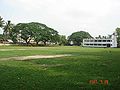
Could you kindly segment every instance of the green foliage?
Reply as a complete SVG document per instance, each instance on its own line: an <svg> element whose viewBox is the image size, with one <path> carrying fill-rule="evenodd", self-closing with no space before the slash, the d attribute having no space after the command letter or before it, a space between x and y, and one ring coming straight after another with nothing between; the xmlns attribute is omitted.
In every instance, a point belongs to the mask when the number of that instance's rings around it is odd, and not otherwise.
<svg viewBox="0 0 120 90"><path fill-rule="evenodd" d="M72 35L70 35L68 40L70 41L68 42L73 41L74 46L75 45L79 45L77 46L81 45L82 42L84 38L92 38L92 36L87 32L83 31L80 31L72 33Z"/></svg>
<svg viewBox="0 0 120 90"><path fill-rule="evenodd" d="M7 41L7 39L11 39L12 37L11 33L12 33L14 26L15 25L10 22L12 21L8 21L4 26L4 28L2 29L4 29L3 33L4 37L4 40Z"/></svg>
<svg viewBox="0 0 120 90"><path fill-rule="evenodd" d="M59 35L57 31L51 28L48 28L48 32L50 37L50 42L55 43L57 44L59 41Z"/></svg>
<svg viewBox="0 0 120 90"><path fill-rule="evenodd" d="M48 27L44 24L43 24L36 22L32 22L30 23L20 23L18 24L14 27L15 31L16 31L21 34L21 38L27 43L25 44L29 44L32 39L36 42L36 44L37 46L39 42L42 41L46 46L46 42L50 42L55 43L57 42L59 38L57 37L59 36L57 31L53 29Z"/></svg>
<svg viewBox="0 0 120 90"><path fill-rule="evenodd" d="M4 37L3 34L0 34L0 41L3 41Z"/></svg>
<svg viewBox="0 0 120 90"><path fill-rule="evenodd" d="M3 27L4 25L4 21L2 17L0 15L0 27Z"/></svg>
<svg viewBox="0 0 120 90"><path fill-rule="evenodd" d="M29 22L29 27L32 32L33 36L32 34L34 40L36 43L37 46L38 44L42 39L43 34L43 30L45 30L47 26L43 24L35 22L31 22L30 24Z"/></svg>
<svg viewBox="0 0 120 90"><path fill-rule="evenodd" d="M2 19L0 15L0 27L2 27L4 31L3 32L3 37L2 35L3 41L7 41L7 39L12 39L13 42L17 41L15 40L16 38L16 36L15 38L13 34L14 32L13 33L14 24L11 23L11 21L9 21L5 23L5 20L4 22L3 17Z"/></svg>
<svg viewBox="0 0 120 90"><path fill-rule="evenodd" d="M62 45L66 45L67 44L67 40L65 35L61 35L59 36L60 38L59 44Z"/></svg>
<svg viewBox="0 0 120 90"><path fill-rule="evenodd" d="M15 34L14 30L14 28L10 34L9 33L10 38L13 42L15 45L18 41L17 40L17 31Z"/></svg>
<svg viewBox="0 0 120 90"><path fill-rule="evenodd" d="M14 28L15 30L13 31L17 31L18 36L17 34L18 37L16 38L21 38L27 43L25 44L29 44L30 41L32 37L32 33L31 29L30 29L28 24L26 23L21 23L17 24ZM20 33L20 37L19 35Z"/></svg>
<svg viewBox="0 0 120 90"><path fill-rule="evenodd" d="M118 47L120 47L120 28L116 28L117 36L118 36L117 39Z"/></svg>

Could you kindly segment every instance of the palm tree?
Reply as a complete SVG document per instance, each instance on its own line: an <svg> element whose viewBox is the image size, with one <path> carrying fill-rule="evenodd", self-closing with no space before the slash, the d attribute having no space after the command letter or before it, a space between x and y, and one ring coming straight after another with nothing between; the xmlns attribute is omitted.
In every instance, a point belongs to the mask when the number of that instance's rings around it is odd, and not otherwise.
<svg viewBox="0 0 120 90"><path fill-rule="evenodd" d="M2 17L0 15L0 27L2 28L4 24L4 21Z"/></svg>
<svg viewBox="0 0 120 90"><path fill-rule="evenodd" d="M6 42L7 40L8 39L11 32L13 28L13 24L11 24L11 21L8 21L4 27L4 33L3 31L4 39Z"/></svg>

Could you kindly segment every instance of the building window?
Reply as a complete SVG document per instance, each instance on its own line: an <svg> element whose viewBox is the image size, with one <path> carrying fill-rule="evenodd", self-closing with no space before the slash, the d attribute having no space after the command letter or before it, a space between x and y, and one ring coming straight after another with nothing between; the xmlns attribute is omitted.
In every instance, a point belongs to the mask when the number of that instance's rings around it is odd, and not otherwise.
<svg viewBox="0 0 120 90"><path fill-rule="evenodd" d="M86 41L89 42L89 40Z"/></svg>
<svg viewBox="0 0 120 90"><path fill-rule="evenodd" d="M97 40L94 41L97 42Z"/></svg>
<svg viewBox="0 0 120 90"><path fill-rule="evenodd" d="M110 40L107 40L107 42L110 42Z"/></svg>
<svg viewBox="0 0 120 90"><path fill-rule="evenodd" d="M98 46L101 46L101 44L98 44Z"/></svg>
<svg viewBox="0 0 120 90"><path fill-rule="evenodd" d="M93 42L93 40L90 40L90 42Z"/></svg>
<svg viewBox="0 0 120 90"><path fill-rule="evenodd" d="M103 46L106 46L106 44L103 44Z"/></svg>
<svg viewBox="0 0 120 90"><path fill-rule="evenodd" d="M103 42L106 42L106 40L103 40Z"/></svg>
<svg viewBox="0 0 120 90"><path fill-rule="evenodd" d="M101 42L101 40L98 40L98 42Z"/></svg>

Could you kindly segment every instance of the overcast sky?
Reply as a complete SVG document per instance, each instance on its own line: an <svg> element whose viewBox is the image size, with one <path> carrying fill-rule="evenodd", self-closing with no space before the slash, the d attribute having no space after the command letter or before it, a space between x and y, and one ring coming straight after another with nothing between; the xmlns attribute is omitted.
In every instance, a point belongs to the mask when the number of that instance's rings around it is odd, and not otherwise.
<svg viewBox="0 0 120 90"><path fill-rule="evenodd" d="M113 30L114 32L115 28L120 27L120 0L0 0L0 16L2 16L6 21L9 20L10 20L15 24L22 22L38 22L43 23L50 27L54 28L56 30L61 34L69 36L72 32L81 31L85 31L89 32L92 36L105 35L113 33Z"/></svg>

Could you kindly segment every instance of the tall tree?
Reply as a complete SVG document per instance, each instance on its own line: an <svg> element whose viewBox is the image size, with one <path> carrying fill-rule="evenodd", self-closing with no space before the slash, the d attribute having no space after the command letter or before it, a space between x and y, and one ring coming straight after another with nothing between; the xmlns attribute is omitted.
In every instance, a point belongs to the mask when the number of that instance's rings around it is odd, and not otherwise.
<svg viewBox="0 0 120 90"><path fill-rule="evenodd" d="M39 42L44 40L44 38L46 35L45 36L46 32L45 34L47 26L44 24L43 24L36 22L32 22L30 23L29 23L31 31L32 29L33 34L33 38L36 43L37 46Z"/></svg>
<svg viewBox="0 0 120 90"><path fill-rule="evenodd" d="M4 25L4 21L2 17L0 15L0 27L2 28Z"/></svg>
<svg viewBox="0 0 120 90"><path fill-rule="evenodd" d="M3 43L3 38L4 40L3 34L0 34L0 43Z"/></svg>
<svg viewBox="0 0 120 90"><path fill-rule="evenodd" d="M81 44L83 40L83 39L88 38L92 38L92 37L88 32L82 31L77 31L79 32L75 32L70 35L68 41L71 42L72 41L74 45L79 45L77 46L81 45Z"/></svg>
<svg viewBox="0 0 120 90"><path fill-rule="evenodd" d="M9 37L10 39L10 33L11 33L14 26L11 22L12 21L8 21L6 24L6 26L5 24L3 29L4 29L3 33L5 42Z"/></svg>
<svg viewBox="0 0 120 90"><path fill-rule="evenodd" d="M41 41L46 45L47 42L57 43L59 38L58 32L55 30L49 27L44 24L39 23L35 22L31 22L33 23L29 23L31 27L31 29L33 32L33 37L35 38L33 38L36 43L37 46L40 41Z"/></svg>
<svg viewBox="0 0 120 90"><path fill-rule="evenodd" d="M18 24L14 27L15 31L20 32L21 30L21 38L27 43L25 44L29 44L31 40L31 39L35 41L36 43L37 46L40 41L41 41L46 45L47 42L52 42L56 43L58 41L59 35L58 37L58 32L55 30L51 28L50 28L44 24L43 24L36 22L32 22L30 23L20 23Z"/></svg>
<svg viewBox="0 0 120 90"><path fill-rule="evenodd" d="M58 32L55 30L51 28L48 28L49 35L50 39L50 42L57 44L58 43L60 38Z"/></svg>
<svg viewBox="0 0 120 90"><path fill-rule="evenodd" d="M61 45L66 45L67 44L67 40L65 35L59 35L60 38L59 43Z"/></svg>
<svg viewBox="0 0 120 90"><path fill-rule="evenodd" d="M117 35L117 39L118 47L120 47L120 28L116 28Z"/></svg>
<svg viewBox="0 0 120 90"><path fill-rule="evenodd" d="M21 23L17 24L14 28L17 34L18 34L17 37L18 39L19 38L23 39L26 43L28 45L29 44L31 39L32 39L33 33L30 28L30 25L27 23ZM19 35L20 33L20 36ZM19 36L19 37L18 37L18 36Z"/></svg>

